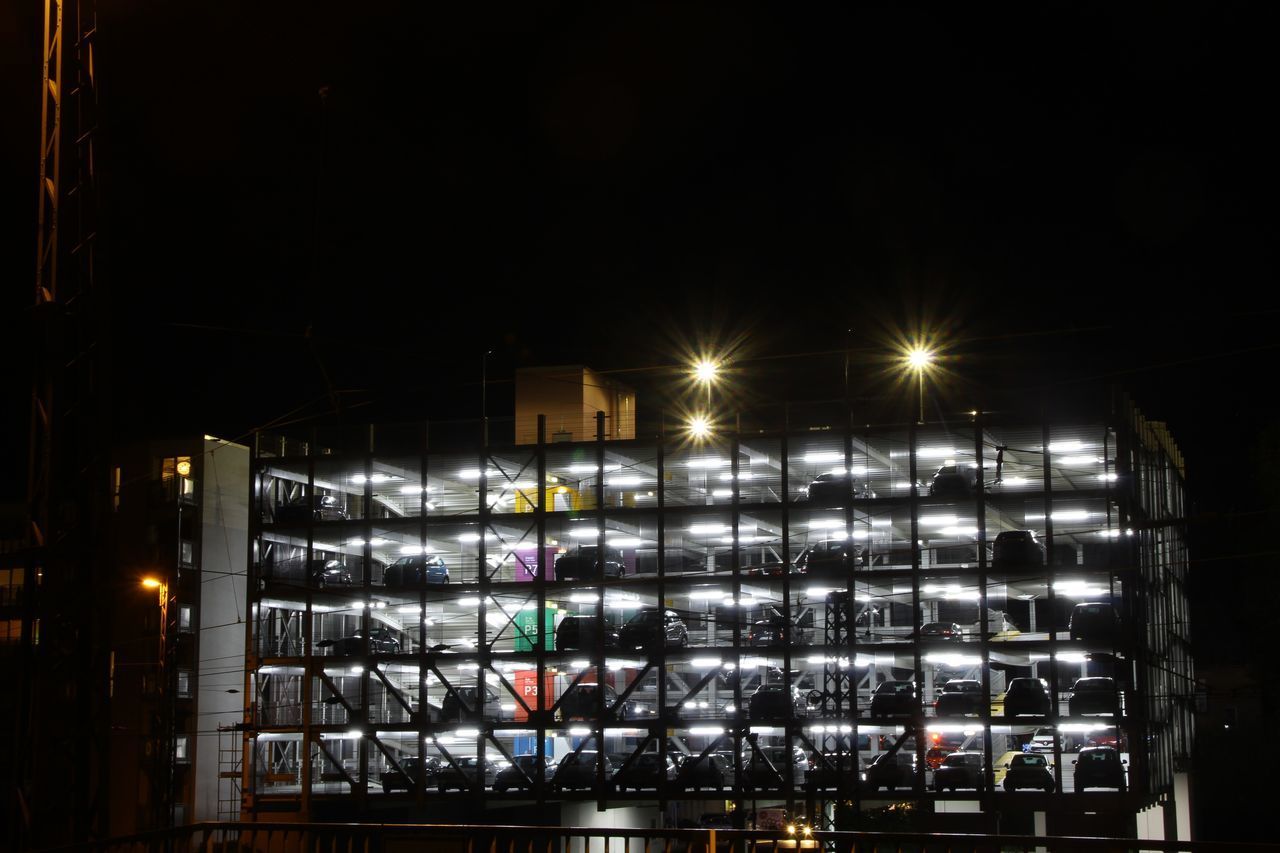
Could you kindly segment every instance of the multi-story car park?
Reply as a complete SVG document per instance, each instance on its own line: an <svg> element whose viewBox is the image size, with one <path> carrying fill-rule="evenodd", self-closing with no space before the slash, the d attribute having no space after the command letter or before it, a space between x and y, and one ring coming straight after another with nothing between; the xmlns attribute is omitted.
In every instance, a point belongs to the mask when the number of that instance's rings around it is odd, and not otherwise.
<svg viewBox="0 0 1280 853"><path fill-rule="evenodd" d="M908 797L940 813L976 812L1007 827L1037 813L1051 832L1093 826L1126 834L1157 804L1171 829L1190 741L1191 662L1188 655L1182 462L1170 436L1118 394L1102 412L1036 421L973 413L956 423L850 427L827 423L723 432L703 441L615 430L601 412L596 440L550 442L544 418L534 434L432 423L307 437L258 434L254 447L247 676L246 809L249 814L459 816L533 806L542 820L570 820L574 802L655 810L653 820L780 805L824 820ZM1074 763L1084 747L1112 747L1124 771L1118 785L1077 790ZM414 574L417 584L386 584L389 566L425 557L448 570ZM935 791L935 769L952 749L967 754L968 775ZM349 585L281 566L345 564ZM567 619L587 641L556 645L557 628ZM539 768L517 782L493 780L512 764ZM935 704L949 681L967 701ZM1073 686L1082 678L1091 690L1073 709Z"/></svg>

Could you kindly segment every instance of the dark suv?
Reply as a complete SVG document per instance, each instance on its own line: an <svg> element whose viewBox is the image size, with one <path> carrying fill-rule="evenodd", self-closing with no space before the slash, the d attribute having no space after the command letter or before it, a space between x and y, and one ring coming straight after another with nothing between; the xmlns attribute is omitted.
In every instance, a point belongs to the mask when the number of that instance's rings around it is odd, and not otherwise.
<svg viewBox="0 0 1280 853"><path fill-rule="evenodd" d="M369 650L371 654L398 654L401 650L401 644L390 629L385 627L375 627L369 631ZM364 635L361 630L357 630L351 636L332 641L333 655L357 655L363 653L363 641Z"/></svg>
<svg viewBox="0 0 1280 853"><path fill-rule="evenodd" d="M581 546L573 552L562 555L555 562L554 569L556 581L573 579L596 580L602 576L606 578L618 578L624 574L624 559L620 550L609 546L605 546L603 560L599 555L598 546Z"/></svg>
<svg viewBox="0 0 1280 853"><path fill-rule="evenodd" d="M903 718L910 717L916 713L916 701L915 684L911 681L884 681L879 684L871 697L870 710L870 718Z"/></svg>
<svg viewBox="0 0 1280 853"><path fill-rule="evenodd" d="M310 520L321 521L342 521L349 520L349 515L336 495L311 495L291 500L276 507L273 520L277 524L304 524Z"/></svg>
<svg viewBox="0 0 1280 853"><path fill-rule="evenodd" d="M937 497L965 497L973 494L977 485L977 469L966 465L946 465L938 469L933 476L929 489L929 495Z"/></svg>
<svg viewBox="0 0 1280 853"><path fill-rule="evenodd" d="M951 679L944 684L934 702L935 716L940 717L974 715L981 715L985 696L981 681L970 679Z"/></svg>
<svg viewBox="0 0 1280 853"><path fill-rule="evenodd" d="M1110 677L1088 677L1078 679L1072 687L1072 694L1069 700L1069 716L1098 715L1116 716L1119 712L1119 696L1115 680Z"/></svg>
<svg viewBox="0 0 1280 853"><path fill-rule="evenodd" d="M646 649L662 647L675 647L682 648L688 645L688 632L686 624L675 611L655 608L642 608L619 630L618 639L619 646L626 649Z"/></svg>
<svg viewBox="0 0 1280 853"><path fill-rule="evenodd" d="M794 645L804 645L810 641L809 631L793 622L789 622L784 614L773 608L769 608L762 619L755 621L749 629L746 639L749 646Z"/></svg>
<svg viewBox="0 0 1280 853"><path fill-rule="evenodd" d="M1026 715L1037 716L1048 716L1050 709L1050 700L1047 682L1042 678L1023 677L1012 679L1007 686L1004 702L1004 717L1009 718Z"/></svg>
<svg viewBox="0 0 1280 853"><path fill-rule="evenodd" d="M675 780L677 773L676 767L670 756L664 757L655 752L647 752L630 759L631 764L618 770L613 780L619 792L631 787L637 791L643 788L655 789L664 781Z"/></svg>
<svg viewBox="0 0 1280 853"><path fill-rule="evenodd" d="M817 542L802 552L794 563L798 573L835 572L844 570L847 559L851 568L860 563L863 552L862 545L854 543L846 539L825 539Z"/></svg>
<svg viewBox="0 0 1280 853"><path fill-rule="evenodd" d="M916 765L916 755L914 751L901 750L891 753L880 753L866 770L866 786L874 791L883 787L893 791L898 788L910 788L914 786Z"/></svg>
<svg viewBox="0 0 1280 853"><path fill-rule="evenodd" d="M1045 565L1046 551L1045 546L1039 542L1034 531L1028 530L1013 530L1000 532L994 539L992 563L993 568L1038 567Z"/></svg>
<svg viewBox="0 0 1280 853"><path fill-rule="evenodd" d="M551 787L554 792L568 789L588 789L596 786L598 752L585 750L567 755L560 760L551 781ZM609 780L613 774L615 768L606 754L603 758L604 766L604 779Z"/></svg>
<svg viewBox="0 0 1280 853"><path fill-rule="evenodd" d="M1091 787L1117 788L1122 792L1127 790L1124 762L1120 757L1120 753L1114 748L1102 746L1082 747L1074 763L1074 790L1079 792Z"/></svg>
<svg viewBox="0 0 1280 853"><path fill-rule="evenodd" d="M1077 604L1073 609L1069 622L1070 640L1113 644L1118 637L1119 619L1112 604L1105 602L1089 602Z"/></svg>
<svg viewBox="0 0 1280 853"><path fill-rule="evenodd" d="M447 584L449 580L449 571L443 559L437 556L405 556L398 559L385 569L382 582L387 587L412 587Z"/></svg>
<svg viewBox="0 0 1280 853"><path fill-rule="evenodd" d="M744 744L742 756L742 776L739 786L745 790L762 789L789 789L803 784L809 768L809 762L804 750L799 745L789 749L784 746L761 746L754 748Z"/></svg>
<svg viewBox="0 0 1280 853"><path fill-rule="evenodd" d="M334 586L351 586L353 582L352 574L346 565L339 559L318 559L306 560L298 558L286 560L273 566L264 566L264 574L267 579L277 581L300 581L306 578L314 587L323 588Z"/></svg>
<svg viewBox="0 0 1280 853"><path fill-rule="evenodd" d="M984 787L985 768L983 752L954 752L945 757L934 773L934 789L939 792L949 789L968 788L980 789Z"/></svg>
<svg viewBox="0 0 1280 853"><path fill-rule="evenodd" d="M586 615L570 615L564 617L555 632L555 647L557 651L574 650L592 650L602 643L605 648L617 648L619 644L619 631L606 623L602 630L596 616Z"/></svg>
<svg viewBox="0 0 1280 853"><path fill-rule="evenodd" d="M443 698L441 706L441 719L445 721L464 720L476 720L480 717L477 710L478 700L478 692L475 686L457 686ZM500 720L502 715L498 695L493 689L486 686L484 690L484 720Z"/></svg>
<svg viewBox="0 0 1280 853"><path fill-rule="evenodd" d="M580 682L564 693L560 700L559 714L562 720L585 719L594 719L597 714L597 692L600 688L600 684ZM615 712L618 719L633 719L639 714L636 703L628 698ZM616 690L606 683L603 687L605 715L609 715L618 701Z"/></svg>
<svg viewBox="0 0 1280 853"><path fill-rule="evenodd" d="M422 778L425 786L433 785L440 768L441 760L435 757L429 757L425 759L425 766L423 760L416 757L407 757L400 760L400 771L393 767L381 774L380 781L384 792L391 793L398 789L409 791L413 791L418 779Z"/></svg>
<svg viewBox="0 0 1280 853"><path fill-rule="evenodd" d="M782 684L761 684L749 699L748 716L752 719L786 718L793 714L798 717L806 716L808 712L806 698L800 691Z"/></svg>
<svg viewBox="0 0 1280 853"><path fill-rule="evenodd" d="M850 476L841 470L818 475L806 489L803 497L813 504L823 506L833 506L842 504L851 497L858 499L868 499L877 497L869 484L852 482Z"/></svg>

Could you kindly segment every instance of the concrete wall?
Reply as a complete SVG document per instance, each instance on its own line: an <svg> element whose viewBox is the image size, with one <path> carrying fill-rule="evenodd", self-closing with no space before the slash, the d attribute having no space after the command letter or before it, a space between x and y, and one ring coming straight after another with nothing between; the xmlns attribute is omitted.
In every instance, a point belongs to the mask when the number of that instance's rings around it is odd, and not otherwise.
<svg viewBox="0 0 1280 853"><path fill-rule="evenodd" d="M219 726L232 726L241 721L243 712L246 576L250 482L248 449L242 446L205 438L202 476L201 591L198 615L198 659L197 676L199 719L194 758L195 786L194 821L218 820Z"/></svg>

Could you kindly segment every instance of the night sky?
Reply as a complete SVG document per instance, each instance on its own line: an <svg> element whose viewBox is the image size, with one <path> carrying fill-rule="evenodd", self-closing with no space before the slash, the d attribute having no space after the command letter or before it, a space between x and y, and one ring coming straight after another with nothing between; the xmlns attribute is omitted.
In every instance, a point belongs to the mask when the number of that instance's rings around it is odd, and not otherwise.
<svg viewBox="0 0 1280 853"><path fill-rule="evenodd" d="M969 407L965 389L995 386L1064 395L1088 378L1123 383L1151 419L1166 420L1187 455L1197 543L1201 659L1226 663L1272 619L1257 603L1227 612L1223 587L1280 568L1269 532L1280 504L1280 433L1277 429L1276 156L1273 92L1275 13L1253 4L1039 4L997 11L799 4L529 4L173 3L101 0L103 267L114 297L115 434L213 433L234 437L300 406L329 409L322 363L350 420L368 411L392 420L477 412L480 354L491 348L490 375L502 381L516 366L571 362L618 370L676 364L691 345L735 346L742 377L760 376L757 401L835 395L836 355L851 339L867 357L854 380L869 394L884 392L874 356L900 335L925 327L946 343L955 410ZM0 11L2 270L6 446L0 498L23 495L34 267L41 4L23 0ZM670 373L637 373L642 409Z"/></svg>

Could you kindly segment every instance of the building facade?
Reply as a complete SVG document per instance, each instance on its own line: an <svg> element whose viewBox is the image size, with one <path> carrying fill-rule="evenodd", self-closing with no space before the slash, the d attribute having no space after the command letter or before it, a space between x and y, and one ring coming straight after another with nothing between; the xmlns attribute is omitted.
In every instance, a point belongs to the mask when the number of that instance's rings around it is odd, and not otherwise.
<svg viewBox="0 0 1280 853"><path fill-rule="evenodd" d="M973 412L956 423L856 425L855 415L812 423L750 424L700 440L636 428L621 440L600 413L595 440L552 441L544 416L531 439L514 426L433 423L255 438L252 462L243 777L245 818L590 822L605 813L622 825L677 825L711 813L739 826L770 805L843 829L890 803L912 800L932 827L1186 837L1185 771L1191 751L1192 669L1187 640L1185 512L1182 459L1167 432L1118 395L1092 413L1027 419Z"/></svg>

